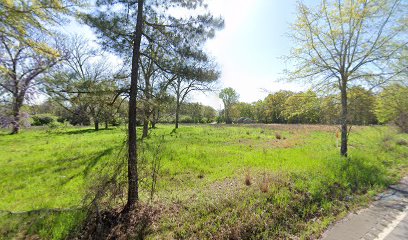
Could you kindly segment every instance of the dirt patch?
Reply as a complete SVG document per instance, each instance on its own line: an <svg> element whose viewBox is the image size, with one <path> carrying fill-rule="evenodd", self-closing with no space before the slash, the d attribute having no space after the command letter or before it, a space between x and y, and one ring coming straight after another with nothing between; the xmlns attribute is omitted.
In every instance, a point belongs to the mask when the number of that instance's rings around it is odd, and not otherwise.
<svg viewBox="0 0 408 240"><path fill-rule="evenodd" d="M119 209L106 210L104 211L91 213L79 234L72 239L82 240L95 239L143 239L154 231L155 227L154 223L157 223L161 210L158 206L153 207L152 205L139 204L132 210L124 213Z"/></svg>

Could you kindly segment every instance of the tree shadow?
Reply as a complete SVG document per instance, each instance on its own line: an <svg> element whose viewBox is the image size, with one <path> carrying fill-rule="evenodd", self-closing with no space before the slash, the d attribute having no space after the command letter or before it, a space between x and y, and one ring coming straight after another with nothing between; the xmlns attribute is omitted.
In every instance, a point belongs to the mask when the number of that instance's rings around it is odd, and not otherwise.
<svg viewBox="0 0 408 240"><path fill-rule="evenodd" d="M89 173L92 169L99 161L101 158L107 155L110 155L116 147L113 147L106 149L100 152L90 159L89 160L87 163L86 167L84 171L84 175L87 176L89 175Z"/></svg>
<svg viewBox="0 0 408 240"><path fill-rule="evenodd" d="M111 131L115 129L114 128L102 129L96 130L92 128L88 128L84 129L79 129L65 132L59 133L57 134L72 135L82 134L91 133L107 131Z"/></svg>
<svg viewBox="0 0 408 240"><path fill-rule="evenodd" d="M369 161L363 157L352 157L339 159L335 165L331 165L339 180L340 180L353 192L357 192L364 193L374 186L381 186L386 187L392 183L392 181L389 177L385 168L381 163L373 162Z"/></svg>
<svg viewBox="0 0 408 240"><path fill-rule="evenodd" d="M88 177L91 171L95 166L103 157L111 154L118 147L114 146L98 152L90 156L91 157L84 158L84 160L80 161L79 160L75 167L79 167L86 163L86 165L84 171L81 171L70 176L60 182L61 186L66 184L72 180L77 177L83 176L84 177ZM63 171L67 168L69 168L67 166L63 166L54 170L54 172L58 172ZM77 157L73 159L76 161L80 159L80 157Z"/></svg>
<svg viewBox="0 0 408 240"><path fill-rule="evenodd" d="M86 216L87 210L82 208L74 208L70 209L42 209L20 212L0 211L0 236L4 239L65 239L73 233L78 231Z"/></svg>

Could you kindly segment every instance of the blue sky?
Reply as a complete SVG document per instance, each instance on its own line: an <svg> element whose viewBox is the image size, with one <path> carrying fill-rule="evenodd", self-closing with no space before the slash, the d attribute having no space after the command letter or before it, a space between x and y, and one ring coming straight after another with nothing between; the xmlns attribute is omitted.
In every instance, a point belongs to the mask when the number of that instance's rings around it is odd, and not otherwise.
<svg viewBox="0 0 408 240"><path fill-rule="evenodd" d="M251 102L262 99L270 92L274 92L283 89L298 91L306 88L298 84L278 81L285 66L285 64L281 57L289 53L292 44L287 36L289 32L290 23L295 20L296 12L296 0L289 0L210 0L209 6L212 13L223 16L225 20L225 28L216 35L215 39L210 40L207 44L208 52L213 55L221 67L222 71L222 76L220 80L219 88L232 87L240 94L240 101ZM192 100L201 102L219 109L222 107L222 103L217 97L217 93L210 93L205 95L197 94ZM314 2L311 0L305 2Z"/></svg>
<svg viewBox="0 0 408 240"><path fill-rule="evenodd" d="M296 12L296 0L207 0L210 12L217 16L222 16L225 21L225 28L217 33L215 38L208 41L206 48L209 54L213 56L221 68L222 75L218 85L218 90L228 86L233 88L240 94L240 101L247 102L254 102L267 96L268 92L275 92L282 89L297 91L305 90L306 86L280 81L285 64L281 57L289 53L292 44L287 36L290 30L290 24L295 20ZM218 91L210 93L193 93L188 100L209 105L217 109L222 109L222 103L218 96ZM96 39L89 27L75 23L71 23L65 32L73 32L81 34L92 40ZM316 0L307 0L306 3L311 4L319 1Z"/></svg>

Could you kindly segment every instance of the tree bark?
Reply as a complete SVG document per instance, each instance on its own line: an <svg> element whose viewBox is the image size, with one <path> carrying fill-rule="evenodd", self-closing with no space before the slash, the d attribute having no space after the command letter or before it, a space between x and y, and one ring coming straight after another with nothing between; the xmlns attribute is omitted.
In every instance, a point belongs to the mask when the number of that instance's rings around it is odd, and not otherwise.
<svg viewBox="0 0 408 240"><path fill-rule="evenodd" d="M142 138L146 138L148 136L148 132L149 128L148 129L149 120L146 118L144 118L143 123L143 131Z"/></svg>
<svg viewBox="0 0 408 240"><path fill-rule="evenodd" d="M20 97L15 97L15 99L13 105L13 121L11 122L12 126L12 130L11 134L15 134L19 133L20 129L20 110L23 103L23 99Z"/></svg>
<svg viewBox="0 0 408 240"><path fill-rule="evenodd" d="M225 119L227 125L228 124L232 124L232 119L231 121L229 110L227 112L227 109L225 109L225 115L226 121Z"/></svg>
<svg viewBox="0 0 408 240"><path fill-rule="evenodd" d="M347 157L348 147L348 119L347 92L347 86L346 84L347 80L343 80L342 82L341 91L341 104L342 108L341 117L341 147L340 152L341 156Z"/></svg>
<svg viewBox="0 0 408 240"><path fill-rule="evenodd" d="M180 104L179 99L177 99L176 108L176 113L175 124L175 128L178 129L179 127L179 120Z"/></svg>
<svg viewBox="0 0 408 240"><path fill-rule="evenodd" d="M108 120L105 120L105 129L108 129Z"/></svg>
<svg viewBox="0 0 408 240"><path fill-rule="evenodd" d="M99 129L99 121L96 117L94 120L94 127L95 131L98 131Z"/></svg>
<svg viewBox="0 0 408 240"><path fill-rule="evenodd" d="M157 120L158 120L159 111L158 109L156 114L156 110L154 110L153 113L152 120L151 125L152 123L152 128L155 129L156 127Z"/></svg>
<svg viewBox="0 0 408 240"><path fill-rule="evenodd" d="M176 114L175 125L175 129L178 129L179 127L179 120L180 104L181 106L180 101L180 96L181 98L180 94L181 80L179 79L177 79L177 83L176 100Z"/></svg>
<svg viewBox="0 0 408 240"><path fill-rule="evenodd" d="M140 49L143 25L143 12L144 0L138 0L137 21L133 38L132 66L131 73L131 81L130 88L128 122L128 193L127 202L124 211L127 212L133 208L137 202L139 198L138 189L138 180L137 157L137 151L136 118L136 105L137 87L139 71L139 67Z"/></svg>
<svg viewBox="0 0 408 240"><path fill-rule="evenodd" d="M147 70L143 71L144 75L145 84L145 88L144 92L145 98L144 110L143 129L142 138L146 138L148 135L149 128L148 127L149 121L151 114L151 109L150 111L151 105L151 94L152 96L151 88L150 79L152 75L152 65L150 65Z"/></svg>

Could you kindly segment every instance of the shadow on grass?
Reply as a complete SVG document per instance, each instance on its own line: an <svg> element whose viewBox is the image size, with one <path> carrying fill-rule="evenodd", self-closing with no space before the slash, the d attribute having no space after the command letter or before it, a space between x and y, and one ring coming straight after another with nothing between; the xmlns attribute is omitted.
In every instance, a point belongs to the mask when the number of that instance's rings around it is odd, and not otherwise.
<svg viewBox="0 0 408 240"><path fill-rule="evenodd" d="M352 192L365 193L370 189L376 186L382 187L386 187L392 183L388 173L384 165L379 162L375 161L370 161L364 157L358 156L351 158L347 158L338 159L336 163L331 163L329 167L330 167L335 174L337 181L340 181L341 185Z"/></svg>
<svg viewBox="0 0 408 240"><path fill-rule="evenodd" d="M84 221L85 221L89 212L87 208L74 208L70 209L40 209L22 212L0 211L0 239L72 239L78 232L82 231ZM95 153L89 156L83 157L71 158L59 161L60 166L53 171L61 172L68 168L76 167L77 168L81 167L82 171L78 168L78 172L62 180L59 184L63 185L78 177L86 177L92 173L93 169L100 161L103 157L108 156L118 147L114 146ZM67 162L75 161L74 166L70 166Z"/></svg>
<svg viewBox="0 0 408 240"><path fill-rule="evenodd" d="M84 171L80 171L68 177L60 182L61 186L66 184L75 178L78 177L82 176L87 177L90 173L91 171L103 157L110 155L114 150L119 148L116 146L114 146L98 152L94 154L93 153L90 157L86 157L82 158L85 160L81 160L80 161L81 157L79 157L68 159L65 162L73 160L73 161L77 161L75 165L77 168L82 166L85 165L85 167ZM65 170L69 168L72 170L72 166L62 166L54 170L54 172L60 172ZM63 163L64 161L63 160L59 160L60 163Z"/></svg>
<svg viewBox="0 0 408 240"><path fill-rule="evenodd" d="M87 128L85 129L81 129L59 133L57 134L72 135L83 134L90 133L101 132L105 131L109 131L114 130L113 128L103 129L96 130L91 128Z"/></svg>
<svg viewBox="0 0 408 240"><path fill-rule="evenodd" d="M85 209L77 208L72 209L41 209L24 212L18 212L0 211L0 236L5 239L66 239L80 228L86 216L87 212Z"/></svg>
<svg viewBox="0 0 408 240"><path fill-rule="evenodd" d="M112 150L119 148L117 147L112 147L107 149L106 149L98 153L93 157L88 160L87 163L86 167L84 171L84 175L87 176L89 175L89 173L92 169L98 162L101 158L107 155L109 155L114 151Z"/></svg>

